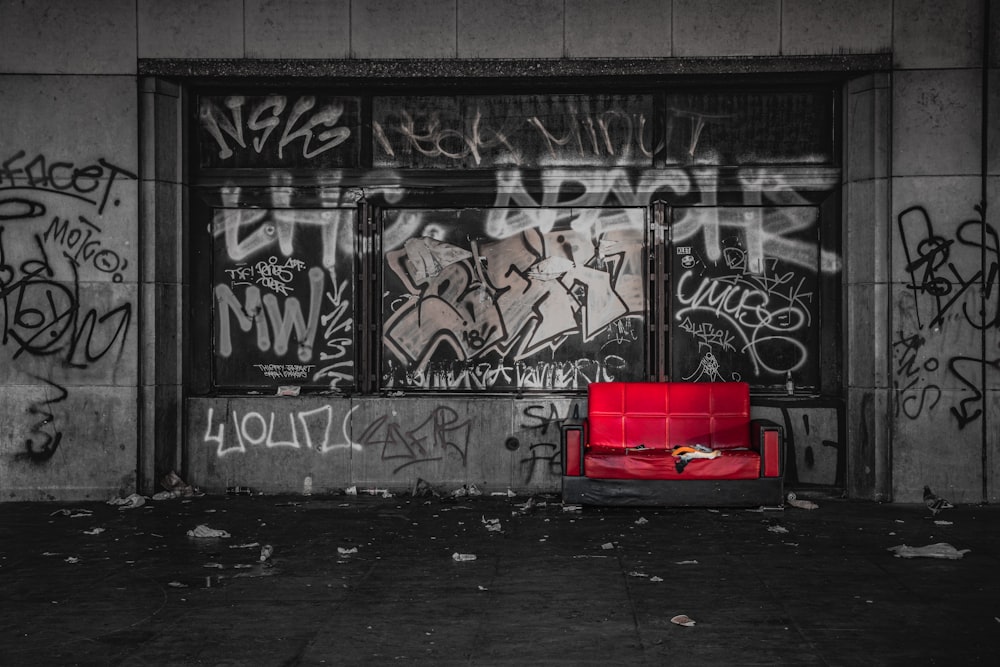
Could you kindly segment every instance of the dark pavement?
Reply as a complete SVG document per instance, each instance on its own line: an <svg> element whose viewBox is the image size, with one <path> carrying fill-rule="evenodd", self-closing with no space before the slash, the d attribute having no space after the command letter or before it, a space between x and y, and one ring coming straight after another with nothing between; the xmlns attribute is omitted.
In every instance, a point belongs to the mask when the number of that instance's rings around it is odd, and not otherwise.
<svg viewBox="0 0 1000 667"><path fill-rule="evenodd" d="M945 665L996 664L1000 637L1000 506L959 506L932 518L923 506L866 503L814 496L819 509L743 510L586 508L567 511L555 496L436 498L403 495L390 496L206 497L152 501L132 510L101 504L0 503L0 665L379 665L387 663L441 665ZM923 546L940 541L969 552L960 560L895 557L890 546ZM229 532L230 538L194 538L186 533L200 525ZM670 622L681 613L697 622L692 628ZM273 555L261 564L261 545L273 545ZM476 560L455 561L454 553L475 554ZM487 528L491 519L499 519L499 532Z"/></svg>

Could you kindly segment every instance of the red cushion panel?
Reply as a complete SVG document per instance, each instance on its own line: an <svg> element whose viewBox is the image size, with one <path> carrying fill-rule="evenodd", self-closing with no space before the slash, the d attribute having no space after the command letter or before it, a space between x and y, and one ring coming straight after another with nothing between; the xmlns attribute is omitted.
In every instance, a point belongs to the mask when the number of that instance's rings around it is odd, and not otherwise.
<svg viewBox="0 0 1000 667"><path fill-rule="evenodd" d="M724 450L716 459L696 459L689 461L681 473L676 472L676 459L666 450L630 451L625 455L619 447L591 447L584 455L584 473L587 477L603 479L723 479L756 479L760 477L760 458L756 451L737 449Z"/></svg>

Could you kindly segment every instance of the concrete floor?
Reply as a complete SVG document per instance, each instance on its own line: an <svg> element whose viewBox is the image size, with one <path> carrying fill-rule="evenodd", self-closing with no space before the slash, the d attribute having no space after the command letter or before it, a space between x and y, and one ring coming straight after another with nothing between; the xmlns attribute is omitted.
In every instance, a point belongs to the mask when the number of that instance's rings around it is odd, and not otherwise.
<svg viewBox="0 0 1000 667"><path fill-rule="evenodd" d="M1000 642L1000 507L959 506L936 517L953 523L939 526L923 506L873 504L817 497L818 510L563 509L556 497L361 497L211 497L149 501L142 508L123 510L104 504L0 503L0 665L377 665L391 663L441 665L861 665L996 664ZM895 558L889 547L939 542L970 550L961 560ZM200 524L229 532L230 538L193 538L185 534ZM670 621L684 613L697 623L687 628ZM260 563L260 545L273 545L272 558ZM456 562L455 553L475 554L476 560ZM487 529L490 519L499 519L500 532Z"/></svg>

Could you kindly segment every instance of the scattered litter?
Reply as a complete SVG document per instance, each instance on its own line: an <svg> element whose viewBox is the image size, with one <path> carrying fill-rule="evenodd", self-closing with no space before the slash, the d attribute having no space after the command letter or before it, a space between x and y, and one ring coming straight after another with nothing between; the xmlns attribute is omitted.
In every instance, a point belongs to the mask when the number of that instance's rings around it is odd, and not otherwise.
<svg viewBox="0 0 1000 667"><path fill-rule="evenodd" d="M675 624L687 627L692 627L696 625L696 622L686 615L683 614L672 617L670 621Z"/></svg>
<svg viewBox="0 0 1000 667"><path fill-rule="evenodd" d="M421 478L417 478L410 494L415 497L420 497L431 496L436 498L440 497L440 493L430 484Z"/></svg>
<svg viewBox="0 0 1000 667"><path fill-rule="evenodd" d="M228 538L232 536L227 531L220 529L213 529L204 524L200 524L193 529L186 532L189 537L202 538Z"/></svg>
<svg viewBox="0 0 1000 667"><path fill-rule="evenodd" d="M279 386L276 391L276 396L295 397L300 395L300 386Z"/></svg>
<svg viewBox="0 0 1000 667"><path fill-rule="evenodd" d="M602 555L598 555L582 554L580 555L574 555L573 557L574 559L593 558L608 558L608 556Z"/></svg>
<svg viewBox="0 0 1000 667"><path fill-rule="evenodd" d="M714 509L708 509L707 511L711 513L720 513L720 510Z"/></svg>
<svg viewBox="0 0 1000 667"><path fill-rule="evenodd" d="M224 569L224 565L220 563L214 562L210 562L212 563L207 563L202 566L206 568L219 569Z"/></svg>
<svg viewBox="0 0 1000 667"><path fill-rule="evenodd" d="M172 582L168 582L167 586L174 588L188 588L187 584L185 584L179 581L170 581Z"/></svg>
<svg viewBox="0 0 1000 667"><path fill-rule="evenodd" d="M54 556L59 556L62 554L55 552L50 552L46 551L48 552L43 552L43 554L42 555L47 557Z"/></svg>
<svg viewBox="0 0 1000 667"><path fill-rule="evenodd" d="M787 500L788 504L799 509L810 510L814 510L819 508L818 504L808 500L798 499L794 492L789 492L787 495Z"/></svg>
<svg viewBox="0 0 1000 667"><path fill-rule="evenodd" d="M263 563L269 560L273 554L273 547L270 545L265 545L260 548L259 562Z"/></svg>
<svg viewBox="0 0 1000 667"><path fill-rule="evenodd" d="M360 493L364 493L368 495L376 496L384 498L390 498L394 495L387 489L379 488L375 487L377 488L362 489ZM358 491L357 491L356 487L351 487L355 489L355 493L352 495L357 495Z"/></svg>
<svg viewBox="0 0 1000 667"><path fill-rule="evenodd" d="M452 559L457 562L469 561L473 561L477 559L477 556L473 554L454 552L452 555Z"/></svg>
<svg viewBox="0 0 1000 667"><path fill-rule="evenodd" d="M347 548L343 547L338 547L338 554L342 556L352 554L358 553L358 548L356 547Z"/></svg>
<svg viewBox="0 0 1000 667"><path fill-rule="evenodd" d="M637 571L629 571L628 576L640 578L648 578L649 576L650 575Z"/></svg>
<svg viewBox="0 0 1000 667"><path fill-rule="evenodd" d="M184 481L175 471L172 470L160 479L160 484L164 491L168 495L164 496L162 492L153 496L153 500L160 500L181 497L192 497L205 495L200 490Z"/></svg>
<svg viewBox="0 0 1000 667"><path fill-rule="evenodd" d="M498 532L502 531L502 527L499 519L495 518L487 519L484 516L480 518L482 522L485 526L488 532Z"/></svg>
<svg viewBox="0 0 1000 667"><path fill-rule="evenodd" d="M516 494L509 488L504 492L491 492L490 496L501 496L511 498L516 497Z"/></svg>
<svg viewBox="0 0 1000 667"><path fill-rule="evenodd" d="M642 517L641 517L634 521L635 525L644 525L649 523L649 522L646 518Z"/></svg>
<svg viewBox="0 0 1000 667"><path fill-rule="evenodd" d="M971 551L970 549L957 550L951 545L947 543L937 543L919 547L911 547L904 544L887 549L894 552L896 557L907 558L924 557L942 559L950 559L954 560L961 559L967 553Z"/></svg>
<svg viewBox="0 0 1000 667"><path fill-rule="evenodd" d="M261 545L257 542L251 542L253 543L248 543L236 545L230 545L229 547L230 549L251 548L255 548Z"/></svg>
<svg viewBox="0 0 1000 667"><path fill-rule="evenodd" d="M749 508L744 511L748 512L761 513L768 511L783 511L785 506L781 505L782 506L760 506L756 508Z"/></svg>
<svg viewBox="0 0 1000 667"><path fill-rule="evenodd" d="M79 562L79 558L72 556L65 558L65 562L69 563L74 564Z"/></svg>
<svg viewBox="0 0 1000 667"><path fill-rule="evenodd" d="M948 526L953 525L953 522L945 520L936 520L934 521L935 525L944 526Z"/></svg>
<svg viewBox="0 0 1000 667"><path fill-rule="evenodd" d="M481 585L480 585L477 587L479 591L488 591L489 589Z"/></svg>
<svg viewBox="0 0 1000 667"><path fill-rule="evenodd" d="M906 523L905 522L905 521L900 519L897 519L893 522L900 524Z"/></svg>
<svg viewBox="0 0 1000 667"><path fill-rule="evenodd" d="M122 498L114 498L107 501L107 504L118 506L120 510L134 509L144 505L146 500L144 496L134 493Z"/></svg>
<svg viewBox="0 0 1000 667"><path fill-rule="evenodd" d="M515 506L517 511L512 511L512 515L514 515L526 513L534 507L536 503L534 498L529 497L524 503Z"/></svg>
<svg viewBox="0 0 1000 667"><path fill-rule="evenodd" d="M254 489L249 486L236 485L238 486L233 486L227 487L226 491L227 495L250 496L254 495Z"/></svg>
<svg viewBox="0 0 1000 667"><path fill-rule="evenodd" d="M696 560L681 560L683 561L678 561L674 564L681 565L696 565L700 563Z"/></svg>
<svg viewBox="0 0 1000 667"><path fill-rule="evenodd" d="M345 489L345 494L348 495L352 496L356 496L358 495L358 491L356 486L352 486Z"/></svg>
<svg viewBox="0 0 1000 667"><path fill-rule="evenodd" d="M789 532L788 529L780 525L772 525L768 527L768 531L773 533L780 534L785 534Z"/></svg>
<svg viewBox="0 0 1000 667"><path fill-rule="evenodd" d="M105 532L105 528L99 527L95 527L91 529L83 531L84 534L89 535L97 535L103 532Z"/></svg>
<svg viewBox="0 0 1000 667"><path fill-rule="evenodd" d="M250 564L235 564L237 565L233 565L234 569L247 569L252 567L252 565Z"/></svg>
<svg viewBox="0 0 1000 667"><path fill-rule="evenodd" d="M610 550L614 549L614 545L612 542L608 542L601 545L602 550Z"/></svg>
<svg viewBox="0 0 1000 667"><path fill-rule="evenodd" d="M451 497L481 496L483 494L474 483L470 485L464 485L456 489L451 493Z"/></svg>
<svg viewBox="0 0 1000 667"><path fill-rule="evenodd" d="M651 582L660 582L664 581L661 577L657 576L653 576L649 578Z"/></svg>
<svg viewBox="0 0 1000 667"><path fill-rule="evenodd" d="M50 513L50 516L63 515L71 518L84 517L89 517L94 513L90 510L86 509L61 509Z"/></svg>

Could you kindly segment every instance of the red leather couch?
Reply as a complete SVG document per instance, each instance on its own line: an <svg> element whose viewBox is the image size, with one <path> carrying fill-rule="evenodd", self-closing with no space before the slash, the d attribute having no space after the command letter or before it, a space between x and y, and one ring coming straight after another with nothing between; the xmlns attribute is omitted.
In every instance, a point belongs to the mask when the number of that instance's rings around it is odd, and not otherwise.
<svg viewBox="0 0 1000 667"><path fill-rule="evenodd" d="M783 479L784 445L782 427L773 421L750 419L749 384L741 382L717 383L667 382L610 382L589 384L587 416L584 420L568 420L561 426L564 469L562 494L564 503L602 505L705 506L783 505Z"/></svg>

